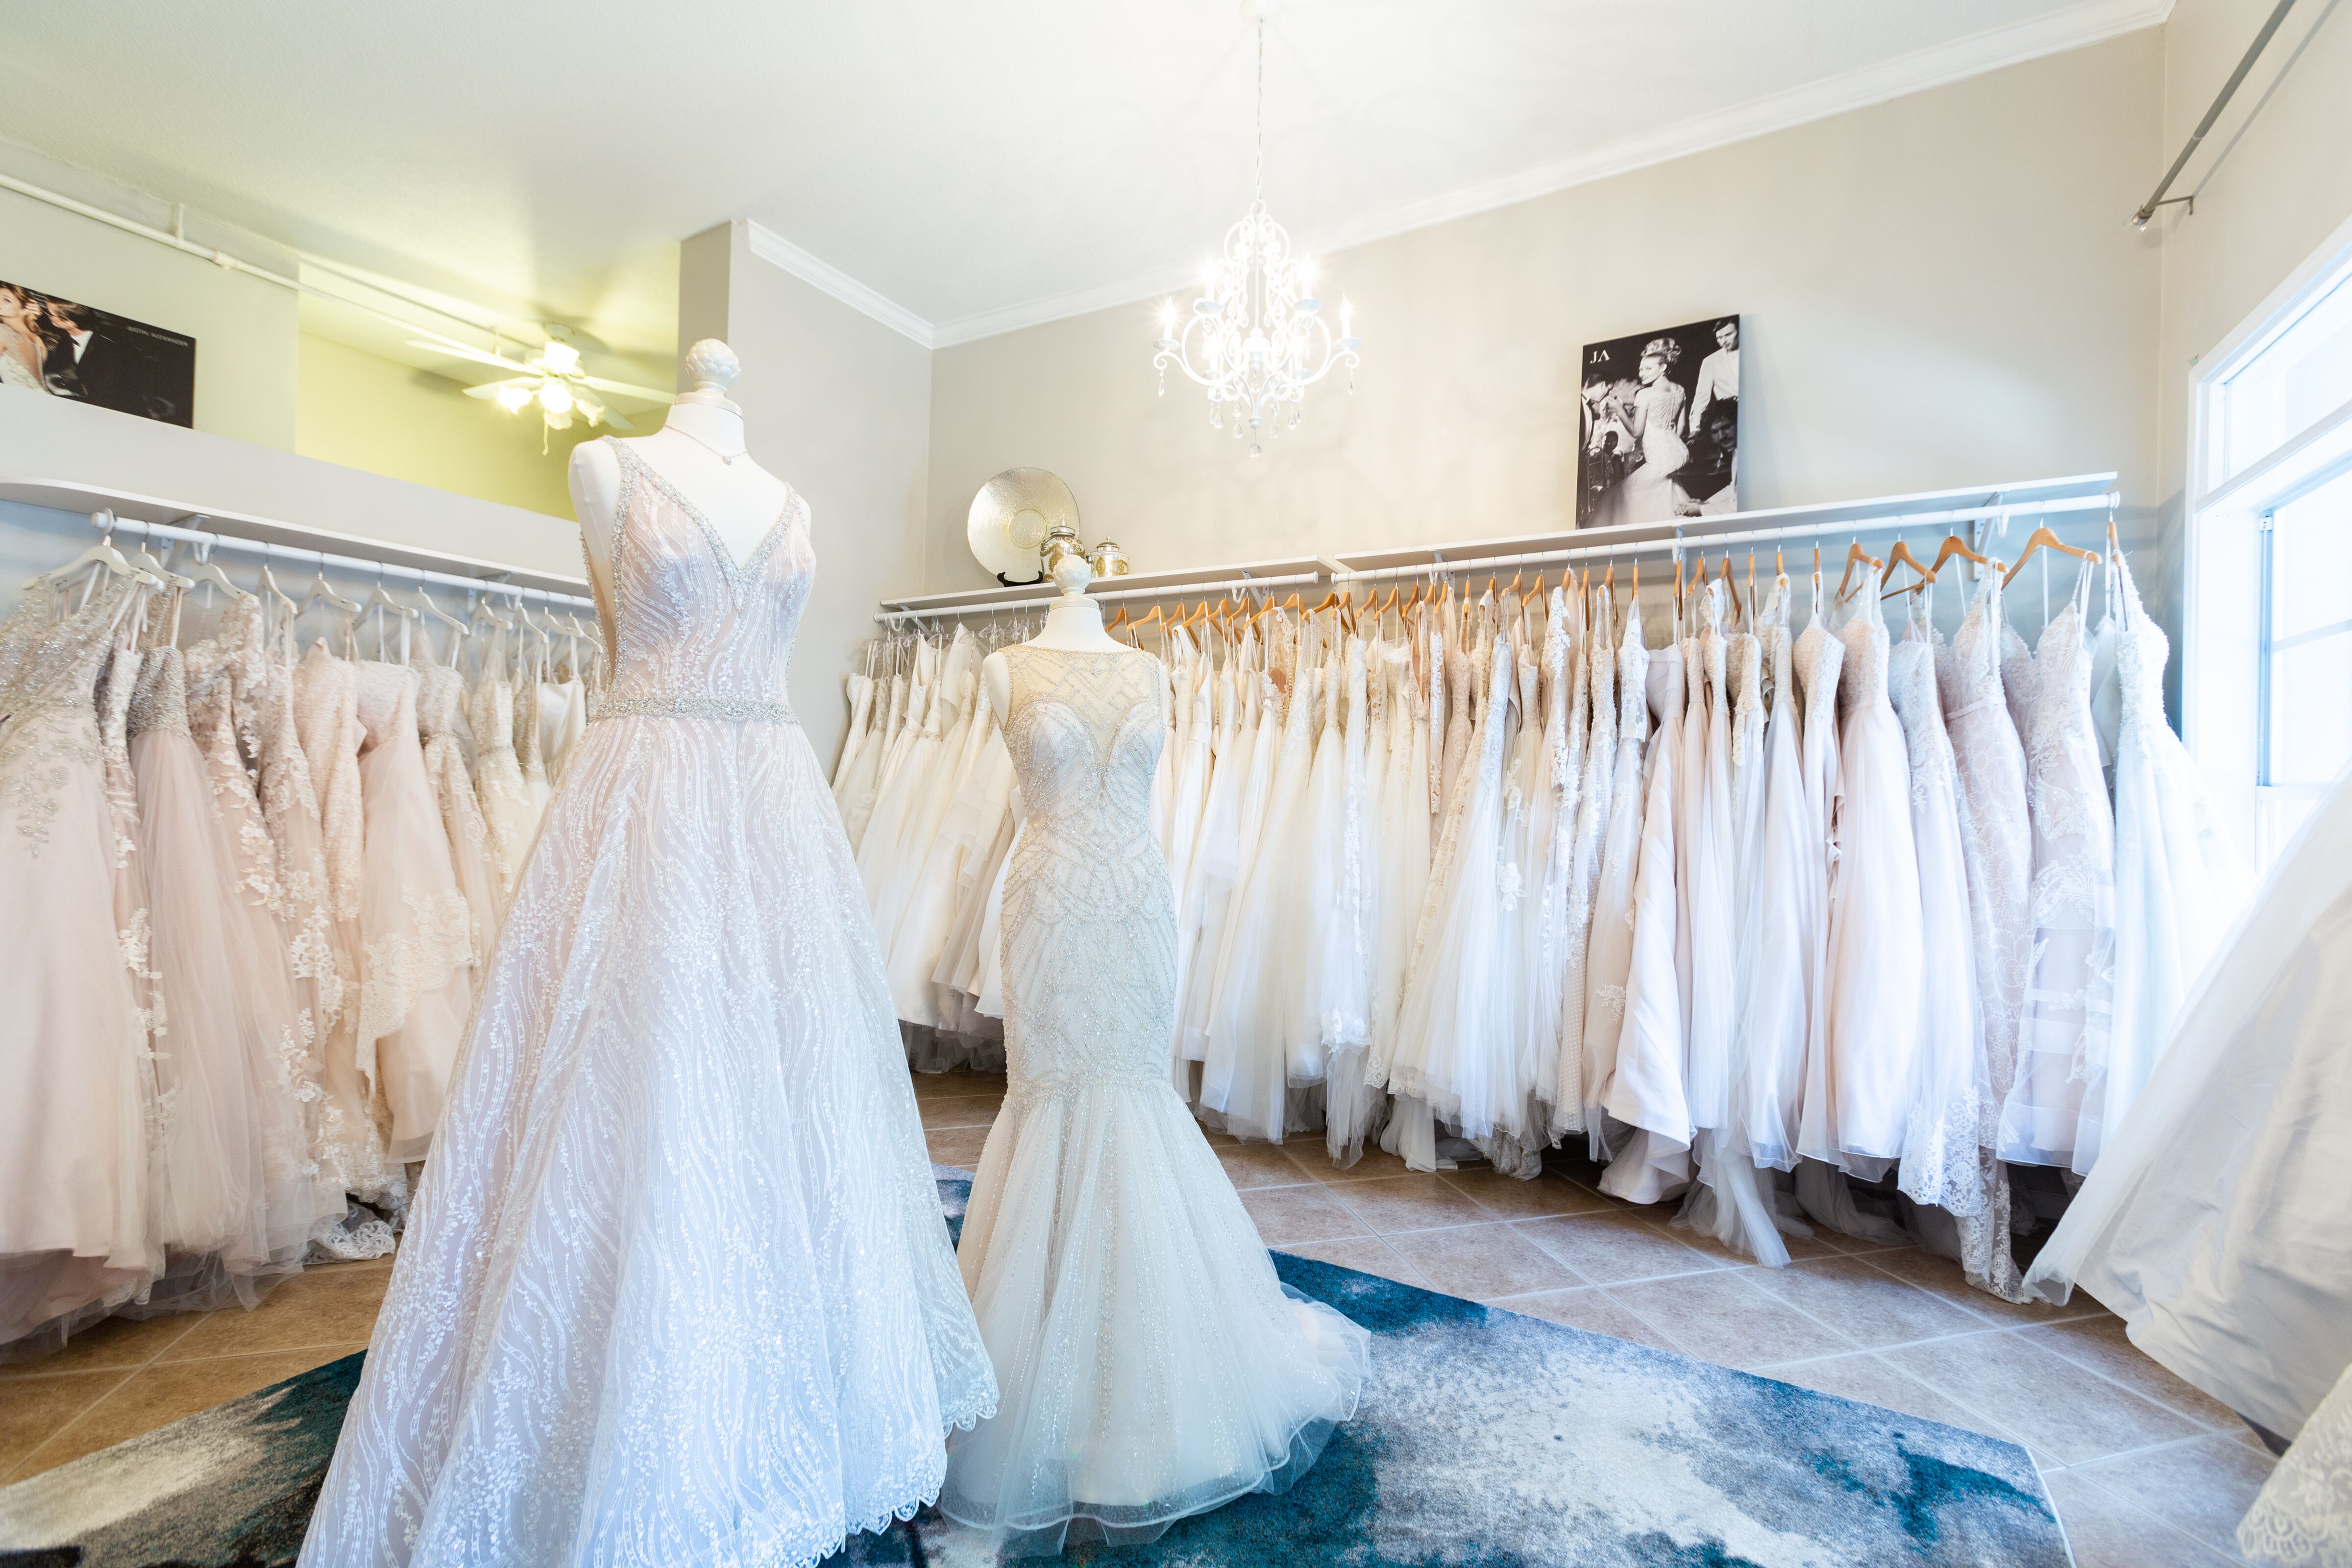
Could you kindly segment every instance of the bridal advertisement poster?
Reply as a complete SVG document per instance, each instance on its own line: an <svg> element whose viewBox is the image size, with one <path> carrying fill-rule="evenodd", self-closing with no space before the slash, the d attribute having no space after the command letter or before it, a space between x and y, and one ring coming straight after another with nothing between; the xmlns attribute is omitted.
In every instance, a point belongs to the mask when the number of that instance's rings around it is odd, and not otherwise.
<svg viewBox="0 0 2352 1568"><path fill-rule="evenodd" d="M1735 313L1586 345L1581 352L1578 528L1648 523L1737 510L1741 318Z"/></svg>
<svg viewBox="0 0 2352 1568"><path fill-rule="evenodd" d="M20 387L191 428L196 343L194 338L0 279L0 385Z"/></svg>

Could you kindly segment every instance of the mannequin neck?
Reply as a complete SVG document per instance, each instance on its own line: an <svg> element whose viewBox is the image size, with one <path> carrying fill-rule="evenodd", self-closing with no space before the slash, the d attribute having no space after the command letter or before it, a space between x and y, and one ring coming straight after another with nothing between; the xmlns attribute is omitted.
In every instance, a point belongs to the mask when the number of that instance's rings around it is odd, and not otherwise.
<svg viewBox="0 0 2352 1568"><path fill-rule="evenodd" d="M1100 605L1083 595L1065 595L1056 599L1047 611L1045 625L1031 645L1049 649L1070 651L1101 651L1122 650L1128 647L1104 630Z"/></svg>
<svg viewBox="0 0 2352 1568"><path fill-rule="evenodd" d="M744 450L746 443L743 417L738 410L681 400L672 405L665 419L664 429L680 432L691 438L704 443L722 454L732 454Z"/></svg>

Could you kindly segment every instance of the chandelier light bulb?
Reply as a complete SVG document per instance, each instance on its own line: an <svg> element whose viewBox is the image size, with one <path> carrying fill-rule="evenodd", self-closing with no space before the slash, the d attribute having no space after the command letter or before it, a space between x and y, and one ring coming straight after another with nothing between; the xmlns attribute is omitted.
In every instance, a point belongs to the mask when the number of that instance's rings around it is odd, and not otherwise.
<svg viewBox="0 0 2352 1568"><path fill-rule="evenodd" d="M518 384L501 386L496 394L496 402L500 408L510 414L518 413L533 400L533 389Z"/></svg>
<svg viewBox="0 0 2352 1568"><path fill-rule="evenodd" d="M537 393L537 399L548 415L559 416L568 416L573 406L574 399L569 388L560 381L551 380L542 384Z"/></svg>

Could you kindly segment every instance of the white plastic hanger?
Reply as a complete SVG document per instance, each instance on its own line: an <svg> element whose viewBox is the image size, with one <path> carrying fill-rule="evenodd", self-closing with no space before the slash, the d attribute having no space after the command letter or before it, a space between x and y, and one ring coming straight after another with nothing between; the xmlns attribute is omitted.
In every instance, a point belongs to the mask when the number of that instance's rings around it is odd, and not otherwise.
<svg viewBox="0 0 2352 1568"><path fill-rule="evenodd" d="M28 580L23 586L28 591L47 583L62 584L85 566L96 563L115 575L131 577L148 582L150 586L162 586L160 576L133 563L113 545L111 536L115 517L110 510L90 513L91 522L102 530L100 541L64 565ZM94 574L89 582L93 587L97 579ZM83 598L85 604L89 596L86 589Z"/></svg>

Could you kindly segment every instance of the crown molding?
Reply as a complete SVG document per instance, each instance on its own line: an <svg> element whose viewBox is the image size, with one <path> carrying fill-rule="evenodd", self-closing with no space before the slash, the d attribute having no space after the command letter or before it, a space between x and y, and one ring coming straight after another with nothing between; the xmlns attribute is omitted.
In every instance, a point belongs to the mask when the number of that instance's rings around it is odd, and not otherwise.
<svg viewBox="0 0 2352 1568"><path fill-rule="evenodd" d="M936 347L944 348L1164 295L1173 295L1198 285L1202 271L1197 265L1179 265L1104 286L1043 298L939 323L932 328Z"/></svg>
<svg viewBox="0 0 2352 1568"><path fill-rule="evenodd" d="M927 349L938 346L932 323L854 278L787 240L755 220L738 220L744 223L750 253L897 331Z"/></svg>
<svg viewBox="0 0 2352 1568"><path fill-rule="evenodd" d="M1313 236L1307 247L1322 256L1829 118L2156 26L2167 21L2175 0L2095 0L2091 4L1967 37L1627 138L1509 175L1331 226ZM929 327L933 346L944 348L1181 290L1193 279L1193 268L1180 266L1079 291L1049 296L937 323Z"/></svg>

